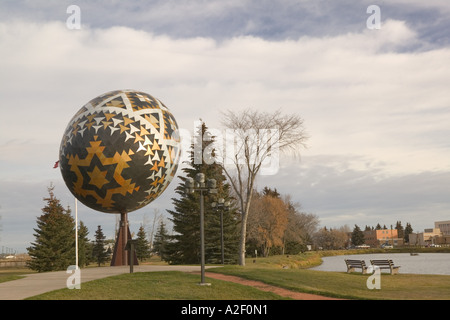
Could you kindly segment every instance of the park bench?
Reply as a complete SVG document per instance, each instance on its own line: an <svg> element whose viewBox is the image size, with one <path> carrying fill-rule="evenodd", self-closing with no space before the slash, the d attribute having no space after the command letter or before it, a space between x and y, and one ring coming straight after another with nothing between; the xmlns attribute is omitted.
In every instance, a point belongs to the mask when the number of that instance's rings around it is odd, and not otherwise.
<svg viewBox="0 0 450 320"><path fill-rule="evenodd" d="M370 260L372 265L380 268L380 270L383 269L389 269L391 274L392 275L397 274L400 267L401 266L395 266L392 260L388 259L384 259L382 260Z"/></svg>
<svg viewBox="0 0 450 320"><path fill-rule="evenodd" d="M350 273L354 271L359 268L360 269L362 270L362 274L366 274L367 272L367 267L364 260L359 260L345 259L345 262L347 266L347 273Z"/></svg>

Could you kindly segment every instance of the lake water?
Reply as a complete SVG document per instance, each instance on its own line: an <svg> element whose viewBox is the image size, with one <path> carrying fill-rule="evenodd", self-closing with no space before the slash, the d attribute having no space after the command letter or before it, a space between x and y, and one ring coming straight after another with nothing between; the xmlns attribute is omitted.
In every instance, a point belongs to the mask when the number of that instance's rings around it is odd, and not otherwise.
<svg viewBox="0 0 450 320"><path fill-rule="evenodd" d="M371 265L370 260L381 259L392 259L395 266L400 266L399 273L424 274L431 274L450 275L450 253L420 253L416 256L412 256L408 253L381 253L377 254L369 254L347 255L324 257L322 258L323 262L321 265L310 269L312 270L346 272L347 268L344 259L350 259L365 260L367 266ZM360 272L360 269L356 269L356 272ZM387 272L387 270L383 270L382 273Z"/></svg>

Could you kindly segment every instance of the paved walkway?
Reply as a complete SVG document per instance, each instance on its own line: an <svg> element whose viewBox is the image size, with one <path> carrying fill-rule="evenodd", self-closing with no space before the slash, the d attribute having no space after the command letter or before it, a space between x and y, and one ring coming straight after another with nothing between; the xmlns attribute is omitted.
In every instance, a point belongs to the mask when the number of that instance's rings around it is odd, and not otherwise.
<svg viewBox="0 0 450 320"><path fill-rule="evenodd" d="M0 283L0 300L20 300L47 292L59 289L66 288L66 282L70 274L65 271L60 271L56 272L34 273L25 275L26 278ZM89 268L81 269L81 276L80 274L81 283L102 278L130 272L130 266L119 266L115 267L109 267ZM133 272L146 272L169 271L200 272L200 266L168 266L146 265L133 266Z"/></svg>
<svg viewBox="0 0 450 320"><path fill-rule="evenodd" d="M280 295L280 296L290 298L296 300L344 300L340 299L312 294L293 291L278 287L267 284L259 281L249 280L234 276L226 275L218 273L206 272L205 275L207 277L241 284L253 287L263 291L270 292Z"/></svg>

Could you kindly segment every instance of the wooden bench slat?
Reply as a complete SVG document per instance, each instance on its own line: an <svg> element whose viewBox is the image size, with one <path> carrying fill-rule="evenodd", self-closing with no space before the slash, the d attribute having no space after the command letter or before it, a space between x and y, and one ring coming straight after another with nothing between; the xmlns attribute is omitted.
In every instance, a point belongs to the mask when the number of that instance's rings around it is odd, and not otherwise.
<svg viewBox="0 0 450 320"><path fill-rule="evenodd" d="M377 259L373 259L375 260L370 260L372 265L375 266L379 267L381 269L389 269L391 274L395 274L398 273L398 268L399 270L400 266L395 266L392 260L390 259L383 259L381 260Z"/></svg>
<svg viewBox="0 0 450 320"><path fill-rule="evenodd" d="M359 268L361 269L363 274L366 274L367 272L368 267L366 265L364 260L358 260L348 259L344 259L347 266L347 272L349 273L353 271L355 270L353 269Z"/></svg>

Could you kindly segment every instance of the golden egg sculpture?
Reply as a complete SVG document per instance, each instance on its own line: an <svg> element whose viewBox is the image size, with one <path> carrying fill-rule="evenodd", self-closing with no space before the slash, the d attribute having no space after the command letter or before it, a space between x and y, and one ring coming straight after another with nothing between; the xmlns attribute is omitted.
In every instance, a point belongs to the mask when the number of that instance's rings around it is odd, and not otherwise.
<svg viewBox="0 0 450 320"><path fill-rule="evenodd" d="M158 99L146 93L133 90L116 90L101 95L88 102L71 119L63 135L59 152L59 165L64 180L71 193L82 203L92 209L107 213L128 213L144 207L158 197L166 189L176 173L180 156L180 139L176 120L167 107Z"/></svg>

